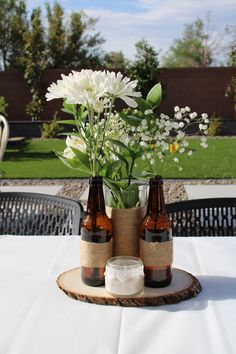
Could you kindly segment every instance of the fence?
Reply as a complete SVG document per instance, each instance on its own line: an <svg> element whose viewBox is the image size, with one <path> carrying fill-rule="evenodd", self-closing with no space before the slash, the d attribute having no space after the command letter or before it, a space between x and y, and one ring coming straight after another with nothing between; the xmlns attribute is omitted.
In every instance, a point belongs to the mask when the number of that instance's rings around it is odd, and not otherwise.
<svg viewBox="0 0 236 354"><path fill-rule="evenodd" d="M230 67L216 67L212 68L179 68L173 69L165 68L161 70L161 80L164 91L164 99L160 106L160 111L169 115L173 114L173 108L177 105L181 107L190 106L192 110L201 113L205 112L210 116L215 112L217 116L221 117L224 122L222 129L222 134L227 135L236 134L236 118L233 100L225 97L225 90L232 77L236 75L236 68ZM23 77L22 73L15 71L8 71L4 72L0 72L0 96L4 96L9 104L8 109L8 120L10 124L11 132L11 136L22 135L27 137L39 136L41 122L33 124L25 112L25 106L31 99L30 91ZM60 78L61 73L68 74L70 70L63 69L46 70L42 80L42 92L45 93L48 86ZM62 102L60 99L46 102L40 121L50 121L56 111L60 112ZM66 118L65 114L60 113L61 118Z"/></svg>

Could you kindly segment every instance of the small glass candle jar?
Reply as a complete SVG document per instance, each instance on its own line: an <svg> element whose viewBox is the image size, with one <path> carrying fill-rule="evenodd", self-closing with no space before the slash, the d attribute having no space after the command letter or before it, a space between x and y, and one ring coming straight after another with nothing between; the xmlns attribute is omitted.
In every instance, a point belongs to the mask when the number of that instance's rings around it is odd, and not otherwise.
<svg viewBox="0 0 236 354"><path fill-rule="evenodd" d="M117 256L109 259L106 265L105 276L105 285L106 291L115 296L124 296L122 297L133 295L140 293L143 289L144 283L144 277L143 264L142 260L136 257L128 256Z"/></svg>

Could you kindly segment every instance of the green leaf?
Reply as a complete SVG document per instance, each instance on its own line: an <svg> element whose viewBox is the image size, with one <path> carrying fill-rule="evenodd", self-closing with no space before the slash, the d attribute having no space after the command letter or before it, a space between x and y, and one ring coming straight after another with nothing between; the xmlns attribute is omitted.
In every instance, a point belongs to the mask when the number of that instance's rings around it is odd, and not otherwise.
<svg viewBox="0 0 236 354"><path fill-rule="evenodd" d="M141 118L131 115L127 115L121 112L119 114L120 116L125 122L126 123L132 126L138 127L140 124L142 120Z"/></svg>
<svg viewBox="0 0 236 354"><path fill-rule="evenodd" d="M150 105L152 109L155 109L160 103L162 99L162 88L160 83L157 83L157 84L153 86L151 90L149 92L146 99L146 102Z"/></svg>
<svg viewBox="0 0 236 354"><path fill-rule="evenodd" d="M118 140L114 139L107 139L110 141L115 145L119 147L123 150L128 152L130 156L130 150L125 144Z"/></svg>
<svg viewBox="0 0 236 354"><path fill-rule="evenodd" d="M71 149L79 160L80 160L81 163L90 170L90 164L88 155L79 150L72 147L70 147Z"/></svg>
<svg viewBox="0 0 236 354"><path fill-rule="evenodd" d="M69 109L63 108L60 110L66 113L74 115L74 112Z"/></svg>
<svg viewBox="0 0 236 354"><path fill-rule="evenodd" d="M148 171L143 171L140 173L136 172L131 175L136 179L148 179L154 177L154 175L155 173L151 171L150 172Z"/></svg>
<svg viewBox="0 0 236 354"><path fill-rule="evenodd" d="M113 150L109 150L116 155L125 165L126 172L127 176L129 172L129 162L124 156Z"/></svg>
<svg viewBox="0 0 236 354"><path fill-rule="evenodd" d="M136 98L135 101L136 101L138 105L138 109L143 113L148 109L150 109L151 108L147 101L144 99L140 97Z"/></svg>
<svg viewBox="0 0 236 354"><path fill-rule="evenodd" d="M75 108L73 104L66 103L66 101L64 101L63 104L63 108L61 110L66 113L72 114L73 116Z"/></svg>
<svg viewBox="0 0 236 354"><path fill-rule="evenodd" d="M62 161L64 165L74 170L78 171L78 175L81 177L88 177L91 175L91 171L79 161L74 159L67 159L63 156L57 153L57 155L61 161Z"/></svg>
<svg viewBox="0 0 236 354"><path fill-rule="evenodd" d="M117 161L114 161L110 164L109 164L107 168L107 172L106 176L112 179L116 179L119 174L120 171L122 167L122 162L119 160L115 160Z"/></svg>
<svg viewBox="0 0 236 354"><path fill-rule="evenodd" d="M76 125L76 124L75 120L62 120L58 121L59 124L63 124Z"/></svg>

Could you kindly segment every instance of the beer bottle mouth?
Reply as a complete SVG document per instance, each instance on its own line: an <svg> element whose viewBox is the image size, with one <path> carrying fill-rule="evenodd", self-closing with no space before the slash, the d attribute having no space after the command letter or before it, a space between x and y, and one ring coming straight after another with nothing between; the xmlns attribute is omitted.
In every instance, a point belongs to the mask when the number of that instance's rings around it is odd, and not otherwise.
<svg viewBox="0 0 236 354"><path fill-rule="evenodd" d="M153 178L150 178L150 182L149 183L150 185L154 185L163 184L163 178L160 176L158 175Z"/></svg>
<svg viewBox="0 0 236 354"><path fill-rule="evenodd" d="M100 176L92 176L94 177L90 177L89 182L89 184L101 184L103 180L104 179Z"/></svg>

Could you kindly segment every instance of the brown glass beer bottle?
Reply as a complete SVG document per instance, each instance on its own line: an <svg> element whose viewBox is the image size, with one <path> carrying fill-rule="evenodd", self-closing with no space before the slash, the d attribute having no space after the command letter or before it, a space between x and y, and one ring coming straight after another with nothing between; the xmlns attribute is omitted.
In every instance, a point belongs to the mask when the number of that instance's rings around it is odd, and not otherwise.
<svg viewBox="0 0 236 354"><path fill-rule="evenodd" d="M171 223L165 211L165 204L163 188L163 180L159 175L154 178L150 179L149 186L150 185L147 209L147 213L141 225L140 256L144 264L145 282L145 286L157 288L167 286L171 283L172 275L173 247Z"/></svg>
<svg viewBox="0 0 236 354"><path fill-rule="evenodd" d="M112 256L112 224L105 211L105 204L104 199L102 177L93 177L90 179L89 192L87 206L87 216L82 220L81 227L80 257L81 263L81 275L84 283L90 286L99 286L104 284L104 273L107 260Z"/></svg>

